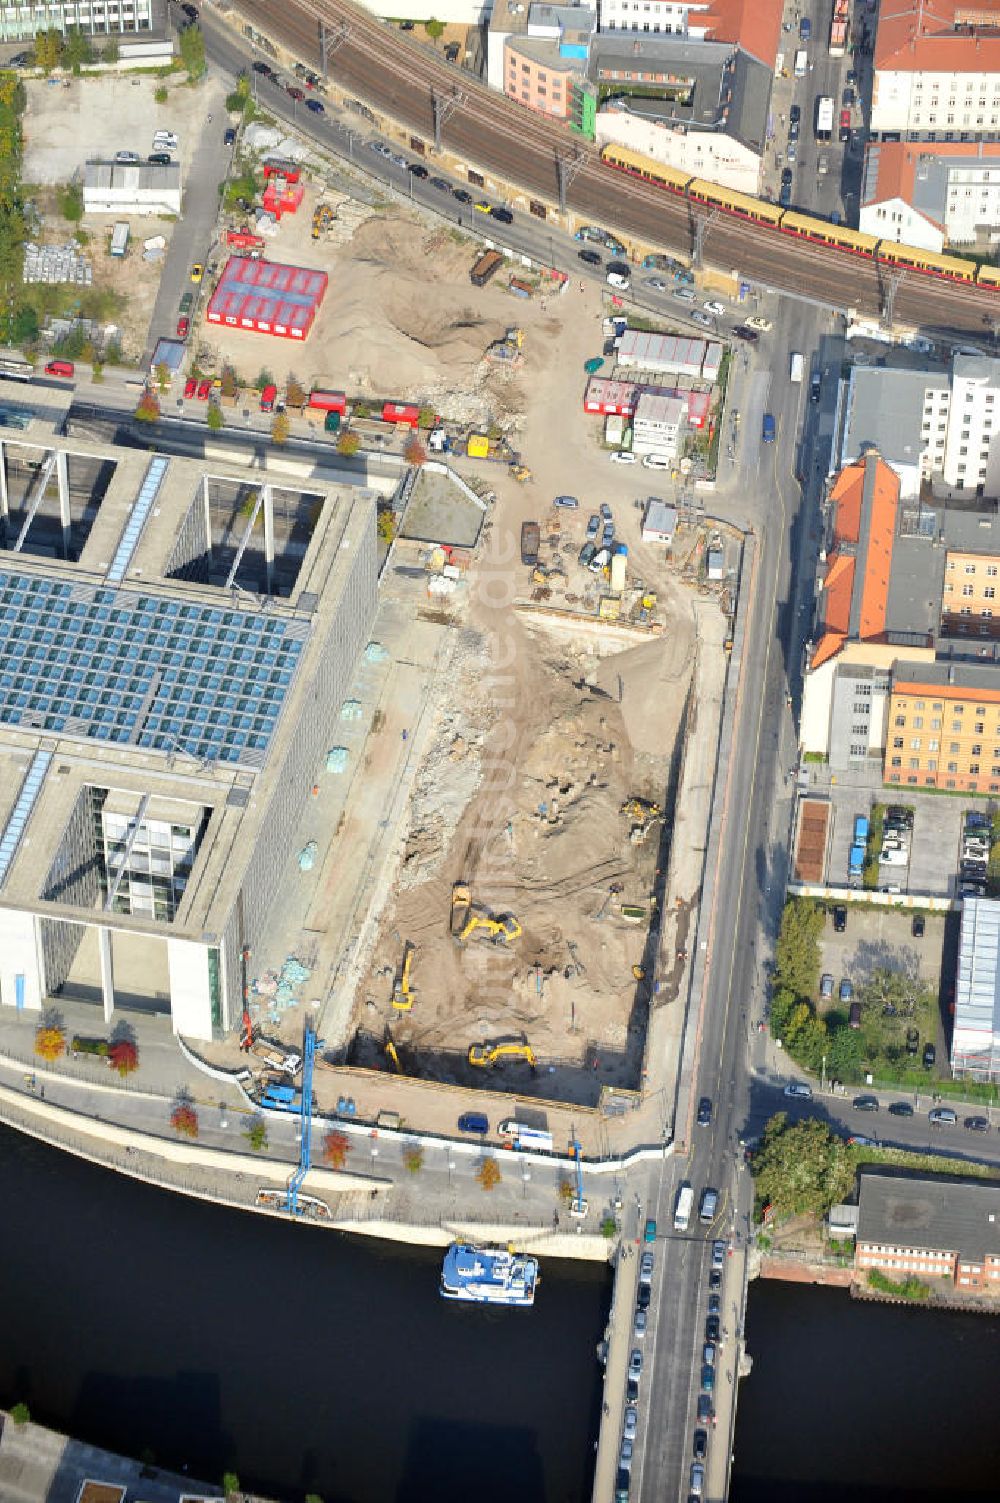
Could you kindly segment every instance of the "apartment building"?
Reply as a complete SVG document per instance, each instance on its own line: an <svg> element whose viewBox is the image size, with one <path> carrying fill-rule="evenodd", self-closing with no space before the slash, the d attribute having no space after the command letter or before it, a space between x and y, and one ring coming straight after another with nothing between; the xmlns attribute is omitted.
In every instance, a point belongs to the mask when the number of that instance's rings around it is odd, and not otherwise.
<svg viewBox="0 0 1000 1503"><path fill-rule="evenodd" d="M1000 240L1000 142L978 141L946 145L905 141L870 143L867 149L860 200L859 225L861 231L916 246L938 253L950 246L989 252Z"/></svg>
<svg viewBox="0 0 1000 1503"><path fill-rule="evenodd" d="M993 1183L957 1180L945 1177L866 1172L860 1178L855 1267L860 1274L874 1269L897 1281L910 1276L950 1280L959 1290L995 1292L1000 1285L1000 1186Z"/></svg>
<svg viewBox="0 0 1000 1503"><path fill-rule="evenodd" d="M739 46L773 71L780 38L783 9L781 0L600 0L600 31L637 34L654 37L731 43Z"/></svg>
<svg viewBox="0 0 1000 1503"><path fill-rule="evenodd" d="M975 793L1000 793L1000 674L994 664L949 661L932 664L905 662L895 664L891 681L884 773L885 783Z"/></svg>
<svg viewBox="0 0 1000 1503"><path fill-rule="evenodd" d="M88 34L105 35L148 31L152 24L154 0L33 0L29 3L9 3L4 0L0 4L0 42L33 39L38 31L52 29L63 31L78 27Z"/></svg>
<svg viewBox="0 0 1000 1503"><path fill-rule="evenodd" d="M980 0L973 9L963 0L885 0L880 8L874 47L874 71L870 133L926 141L967 141L979 139L1000 139L1000 0Z"/></svg>

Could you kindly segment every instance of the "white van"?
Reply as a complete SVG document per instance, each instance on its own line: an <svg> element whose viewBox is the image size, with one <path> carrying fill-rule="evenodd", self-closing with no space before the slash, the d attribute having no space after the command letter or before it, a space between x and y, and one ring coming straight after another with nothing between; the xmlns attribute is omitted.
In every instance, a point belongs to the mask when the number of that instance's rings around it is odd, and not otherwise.
<svg viewBox="0 0 1000 1503"><path fill-rule="evenodd" d="M804 373L804 359L802 354L798 352L792 352L790 359L790 381L798 385L802 382Z"/></svg>
<svg viewBox="0 0 1000 1503"><path fill-rule="evenodd" d="M630 276L617 271L608 271L606 280L609 285L620 290L628 291L630 285Z"/></svg>

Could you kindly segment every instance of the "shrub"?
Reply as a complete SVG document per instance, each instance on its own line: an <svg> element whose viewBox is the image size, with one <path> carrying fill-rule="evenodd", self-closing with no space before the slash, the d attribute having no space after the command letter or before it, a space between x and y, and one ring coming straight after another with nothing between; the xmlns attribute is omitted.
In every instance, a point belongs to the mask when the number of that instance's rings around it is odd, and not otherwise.
<svg viewBox="0 0 1000 1503"><path fill-rule="evenodd" d="M410 465L421 466L427 461L428 455L427 449L415 433L408 441L404 450L404 457Z"/></svg>
<svg viewBox="0 0 1000 1503"><path fill-rule="evenodd" d="M63 218L72 223L77 223L82 219L84 211L83 191L81 185L77 183L70 183L58 190L57 197L59 210Z"/></svg>
<svg viewBox="0 0 1000 1503"><path fill-rule="evenodd" d="M249 1124L244 1134L252 1150L256 1152L266 1151L269 1145L268 1140L267 1125L261 1117L255 1117Z"/></svg>
<svg viewBox="0 0 1000 1503"><path fill-rule="evenodd" d="M403 1162L408 1172L415 1175L422 1169L424 1162L424 1149L419 1145L413 1145L404 1152Z"/></svg>
<svg viewBox="0 0 1000 1503"><path fill-rule="evenodd" d="M158 421L160 414L159 401L154 393L146 389L140 398L134 413L135 419L141 422L152 423Z"/></svg>
<svg viewBox="0 0 1000 1503"><path fill-rule="evenodd" d="M13 1406L10 1412L11 1419L15 1425L22 1426L30 1422L30 1412L27 1403L19 1402Z"/></svg>
<svg viewBox="0 0 1000 1503"><path fill-rule="evenodd" d="M222 1484L226 1496L240 1492L240 1485L238 1475L234 1472L226 1472L223 1477Z"/></svg>
<svg viewBox="0 0 1000 1503"><path fill-rule="evenodd" d="M602 1220L600 1229L603 1236L610 1240L616 1235L617 1229L617 1222L613 1215L608 1214Z"/></svg>
<svg viewBox="0 0 1000 1503"><path fill-rule="evenodd" d="M889 1279L878 1270L868 1271L867 1281L870 1287L888 1295L917 1302L928 1300L930 1292L929 1287L913 1275L899 1282Z"/></svg>
<svg viewBox="0 0 1000 1503"><path fill-rule="evenodd" d="M106 1040L75 1035L71 1043L71 1051L74 1056L82 1054L99 1057L107 1057L109 1050L109 1046Z"/></svg>
<svg viewBox="0 0 1000 1503"><path fill-rule="evenodd" d="M291 425L287 412L275 412L271 426L271 436L272 442L278 445L283 445L289 437Z"/></svg>
<svg viewBox="0 0 1000 1503"><path fill-rule="evenodd" d="M501 1181L502 1176L498 1161L491 1156L487 1156L481 1162L476 1172L476 1177L484 1191L489 1192Z"/></svg>
<svg viewBox="0 0 1000 1503"><path fill-rule="evenodd" d="M165 85L159 85L156 89L154 95L155 102L159 104L165 103L168 98L168 91Z"/></svg>
<svg viewBox="0 0 1000 1503"><path fill-rule="evenodd" d="M379 539L387 544L392 542L396 534L396 520L394 512L390 507L379 511L377 519L377 534Z"/></svg>
<svg viewBox="0 0 1000 1503"><path fill-rule="evenodd" d="M350 457L356 454L360 446L360 439L356 433L349 431L342 431L339 436L336 445L338 453L346 457Z"/></svg>
<svg viewBox="0 0 1000 1503"><path fill-rule="evenodd" d="M208 407L206 418L206 422L209 429L214 432L218 431L224 426L225 422L224 416L218 404L212 401Z"/></svg>

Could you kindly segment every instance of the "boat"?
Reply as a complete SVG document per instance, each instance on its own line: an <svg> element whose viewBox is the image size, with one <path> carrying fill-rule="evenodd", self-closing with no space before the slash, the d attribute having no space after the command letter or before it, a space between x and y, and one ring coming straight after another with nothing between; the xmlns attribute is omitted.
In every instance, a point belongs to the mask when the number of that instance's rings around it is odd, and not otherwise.
<svg viewBox="0 0 1000 1503"><path fill-rule="evenodd" d="M515 1252L512 1248L480 1247L472 1244L452 1243L447 1249L442 1266L440 1292L443 1298L483 1304L529 1306L533 1305L538 1278L538 1259L527 1254Z"/></svg>

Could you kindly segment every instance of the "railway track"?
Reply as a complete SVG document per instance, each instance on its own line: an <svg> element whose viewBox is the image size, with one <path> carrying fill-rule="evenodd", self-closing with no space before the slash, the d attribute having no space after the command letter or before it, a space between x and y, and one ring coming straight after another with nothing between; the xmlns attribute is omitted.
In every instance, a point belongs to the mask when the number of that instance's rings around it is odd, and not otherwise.
<svg viewBox="0 0 1000 1503"><path fill-rule="evenodd" d="M629 239L690 255L694 234L693 209L651 186L626 180L601 161L595 149L492 90L346 0L288 0L279 13L263 0L234 0L239 14L305 62L321 70L320 26L338 39L329 68L338 85L406 126L424 142L433 141L433 94L449 99L458 90L462 98L443 126L442 138L448 149L480 168L550 203L558 200L558 159L579 158L579 169L566 190L567 207ZM705 243L707 260L762 284L827 302L834 287L839 301L865 315L879 314L889 284L881 268L850 261L838 252L811 244L790 243L772 231L719 216L709 223ZM981 288L968 288L909 273L897 287L895 307L900 320L934 330L982 331L1000 317L1000 295Z"/></svg>

